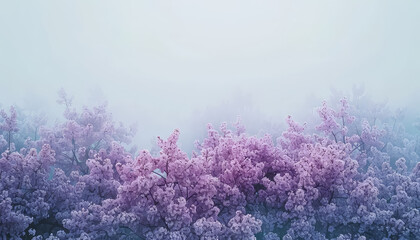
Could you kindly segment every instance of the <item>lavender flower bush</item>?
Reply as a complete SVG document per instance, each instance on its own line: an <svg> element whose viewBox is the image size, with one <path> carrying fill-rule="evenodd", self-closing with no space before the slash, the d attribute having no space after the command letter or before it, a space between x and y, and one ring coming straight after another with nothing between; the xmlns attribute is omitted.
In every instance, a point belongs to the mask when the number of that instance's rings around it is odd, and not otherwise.
<svg viewBox="0 0 420 240"><path fill-rule="evenodd" d="M135 131L114 122L104 105L79 111L72 107L71 100L62 91L59 101L65 106L64 121L53 127L42 126L43 121L18 121L18 115L14 107L0 112L0 148L2 152L0 160L0 239L200 239L204 240L217 239L338 239L420 239L420 163L417 136L406 131L400 117L386 114L370 116L373 111L364 111L356 107L357 101L351 102L344 98L334 108L324 102L318 110L319 120L313 128L295 122L290 116L286 119L288 127L279 138L274 140L269 134L261 137L247 135L239 122L232 130L225 123L218 130L208 125L208 137L197 143L196 150L189 156L176 145L180 133L177 129L166 139L158 138L159 154L153 155L145 149L134 155L126 147Z"/></svg>

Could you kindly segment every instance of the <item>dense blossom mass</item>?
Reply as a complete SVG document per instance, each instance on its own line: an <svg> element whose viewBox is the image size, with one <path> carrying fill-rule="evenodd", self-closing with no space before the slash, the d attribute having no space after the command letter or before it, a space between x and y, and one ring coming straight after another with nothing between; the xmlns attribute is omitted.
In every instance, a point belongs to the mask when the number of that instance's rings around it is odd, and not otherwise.
<svg viewBox="0 0 420 240"><path fill-rule="evenodd" d="M242 125L238 123L231 128L225 123L218 130L209 124L207 137L196 144L196 149L190 156L177 147L180 132L176 130L166 139L158 138L157 143L161 150L157 155L143 149L134 155L127 147L135 131L114 122L104 106L76 110L65 93L60 92L60 102L65 106L64 121L48 128L44 117L19 116L19 109L14 107L0 111L0 239L180 239L232 239L268 239L272 240L311 239L390 239L420 239L420 165L418 136L412 131L405 131L401 114L388 114L376 105L361 109L357 98L330 103L324 102L318 110L319 117L316 124L299 124L289 116L286 120L288 127L277 140L269 136L251 136L246 134Z"/></svg>

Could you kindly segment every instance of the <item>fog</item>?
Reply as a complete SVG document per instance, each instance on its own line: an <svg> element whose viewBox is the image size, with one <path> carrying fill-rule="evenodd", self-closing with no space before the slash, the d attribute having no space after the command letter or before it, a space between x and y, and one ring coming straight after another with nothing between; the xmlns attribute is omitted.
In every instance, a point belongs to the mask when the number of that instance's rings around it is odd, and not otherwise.
<svg viewBox="0 0 420 240"><path fill-rule="evenodd" d="M387 101L391 107L416 107L420 88L420 1L229 1L50 1L0 1L0 102L2 107L14 104L29 111L45 112L51 121L59 116L63 109L56 103L57 91L61 88L74 97L75 106L92 105L106 102L115 119L129 125L136 122L138 131L134 143L140 148L149 148L157 135L166 137L176 128L181 129L181 145L190 150L194 139L203 137L208 121L217 126L221 121L234 122L239 115L251 133L257 133L262 129L283 124L285 117L289 114L298 116L330 97L332 89L348 94L354 86L364 86L365 92L377 101Z"/></svg>

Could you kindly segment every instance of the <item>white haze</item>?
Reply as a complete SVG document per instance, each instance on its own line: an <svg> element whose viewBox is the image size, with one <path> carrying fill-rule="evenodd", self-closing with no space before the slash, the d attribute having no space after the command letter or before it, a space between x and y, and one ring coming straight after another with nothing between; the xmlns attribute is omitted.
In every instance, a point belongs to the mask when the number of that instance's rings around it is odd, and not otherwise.
<svg viewBox="0 0 420 240"><path fill-rule="evenodd" d="M281 126L287 114L298 115L304 111L311 111L307 106L319 105L323 99L328 99L331 88L350 93L353 84L364 85L367 93L379 102L387 100L390 106L416 106L420 88L420 1L414 1L228 1L83 1L51 1L0 1L0 102L3 108L13 103L27 110L45 112L54 120L63 109L56 103L57 91L62 88L75 97L76 106L93 105L107 101L115 120L129 124L137 122L138 131L135 141L139 148L149 148L156 135L167 137L175 128L181 129L181 143L186 149L190 149L194 139L203 137L207 122L234 121L239 114L251 132L257 133L260 129Z"/></svg>

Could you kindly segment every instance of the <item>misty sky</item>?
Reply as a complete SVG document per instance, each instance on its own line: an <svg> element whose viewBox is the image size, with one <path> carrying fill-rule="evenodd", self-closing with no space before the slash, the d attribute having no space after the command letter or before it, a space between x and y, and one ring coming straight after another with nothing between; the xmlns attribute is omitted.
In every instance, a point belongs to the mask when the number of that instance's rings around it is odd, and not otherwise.
<svg viewBox="0 0 420 240"><path fill-rule="evenodd" d="M420 83L420 1L414 1L228 1L83 1L14 1L0 0L0 103L4 107L14 103L25 109L45 112L56 118L61 108L56 104L57 92L62 86L74 98L77 105L92 105L106 101L115 119L127 123L138 122L138 135L136 139L140 148L147 147L156 135L168 136L175 127L181 129L181 139L188 144L205 130L205 122L231 121L241 114L245 123L258 127L266 122L283 122L286 115L302 111L309 101L328 99L331 87L349 93L354 84L364 84L367 93L379 101L387 99L391 106L414 105L414 101L419 99Z"/></svg>

